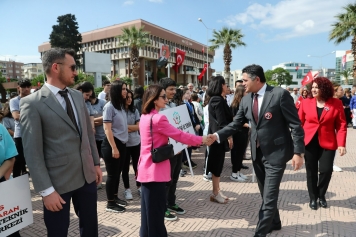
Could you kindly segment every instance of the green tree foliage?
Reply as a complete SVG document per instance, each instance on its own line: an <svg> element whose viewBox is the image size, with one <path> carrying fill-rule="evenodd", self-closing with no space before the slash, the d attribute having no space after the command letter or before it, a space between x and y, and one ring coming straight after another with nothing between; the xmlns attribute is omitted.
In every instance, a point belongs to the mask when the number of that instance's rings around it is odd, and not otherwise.
<svg viewBox="0 0 356 237"><path fill-rule="evenodd" d="M82 37L78 30L79 27L77 22L76 19L75 15L70 14L66 14L66 15L59 16L57 19L58 24L52 26L53 29L51 34L50 35L50 43L52 48L56 47L65 48L70 48L77 52L79 51L81 47ZM75 59L77 65L80 65L79 61L79 57L76 55Z"/></svg>
<svg viewBox="0 0 356 237"><path fill-rule="evenodd" d="M246 44L241 39L245 36L241 33L241 29L232 29L225 27L224 27L219 31L213 30L213 39L208 40L213 44L209 48L213 50L215 50L222 46L224 47L223 57L225 66L224 69L224 75L225 79L229 80L230 76L230 67L232 60L232 53L231 49L234 49L240 46L246 46Z"/></svg>
<svg viewBox="0 0 356 237"><path fill-rule="evenodd" d="M157 79L160 80L162 78L166 77L166 74L163 72L159 70L158 72L157 70Z"/></svg>
<svg viewBox="0 0 356 237"><path fill-rule="evenodd" d="M77 78L78 76L78 79L75 84L77 84L87 81L93 84L94 86L94 78L95 80L94 76L85 74L86 73L80 72L79 71Z"/></svg>
<svg viewBox="0 0 356 237"><path fill-rule="evenodd" d="M344 79L345 77L344 84L347 85L349 84L349 77L353 75L353 73L352 69L348 68L348 69L342 71L338 73L338 75L343 77Z"/></svg>
<svg viewBox="0 0 356 237"><path fill-rule="evenodd" d="M150 45L149 34L149 32L145 31L144 30L144 26L143 26L138 29L134 26L130 27L132 28L123 28L122 30L122 34L118 36L117 37L119 41L119 46L128 46L130 49L130 59L132 66L132 70L133 82L134 86L137 85L138 74L140 66L139 59L139 49L144 47Z"/></svg>
<svg viewBox="0 0 356 237"><path fill-rule="evenodd" d="M279 86L284 85L291 85L293 77L292 76L288 71L280 67L273 70L267 70L265 73L266 80L269 85Z"/></svg>
<svg viewBox="0 0 356 237"><path fill-rule="evenodd" d="M44 76L45 75L41 74L37 76L31 80L32 87L33 86L38 86L38 82L40 82L42 87L43 84L44 86Z"/></svg>
<svg viewBox="0 0 356 237"><path fill-rule="evenodd" d="M351 3L343 7L343 13L341 13L335 16L337 20L337 22L331 25L332 29L329 35L329 40L334 42L337 45L345 41L350 38L352 38L351 43L352 49L352 53L354 57L353 72L353 77L356 78L356 3L351 4Z"/></svg>

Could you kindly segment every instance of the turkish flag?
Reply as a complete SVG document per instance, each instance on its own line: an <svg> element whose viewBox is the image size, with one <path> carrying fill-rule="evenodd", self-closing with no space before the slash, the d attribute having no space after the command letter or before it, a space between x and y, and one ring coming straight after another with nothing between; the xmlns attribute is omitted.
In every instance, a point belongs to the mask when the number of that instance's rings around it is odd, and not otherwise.
<svg viewBox="0 0 356 237"><path fill-rule="evenodd" d="M207 65L205 62L204 67L202 71L198 77L197 77L200 82L205 73L207 69Z"/></svg>
<svg viewBox="0 0 356 237"><path fill-rule="evenodd" d="M204 53L204 46L202 49L202 53Z"/></svg>
<svg viewBox="0 0 356 237"><path fill-rule="evenodd" d="M314 77L313 78L312 71L309 71L303 79L301 83L303 86L304 86L312 81Z"/></svg>
<svg viewBox="0 0 356 237"><path fill-rule="evenodd" d="M176 71L178 71L179 67L183 64L185 57L185 51L181 50L177 48L176 51L176 63L172 68Z"/></svg>

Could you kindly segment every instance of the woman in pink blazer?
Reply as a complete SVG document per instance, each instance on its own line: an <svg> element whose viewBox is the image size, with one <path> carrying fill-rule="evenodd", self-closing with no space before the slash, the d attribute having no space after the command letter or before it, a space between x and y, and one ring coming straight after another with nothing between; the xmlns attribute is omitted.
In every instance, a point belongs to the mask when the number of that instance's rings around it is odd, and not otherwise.
<svg viewBox="0 0 356 237"><path fill-rule="evenodd" d="M165 104L168 102L165 91L160 85L151 85L146 90L143 97L142 108L142 114L139 125L141 138L141 150L138 165L138 174L137 181L141 182L141 222L140 237L164 237L168 235L164 223L164 217L166 209L166 183L170 181L171 177L170 161L168 160L158 163L153 163L151 153L151 143L153 138L154 149L168 144L168 138L170 137L185 144L196 146L207 142L207 138L193 135L182 131L170 125L165 115L157 114L161 108L165 108ZM152 117L152 137L150 131L150 125Z"/></svg>

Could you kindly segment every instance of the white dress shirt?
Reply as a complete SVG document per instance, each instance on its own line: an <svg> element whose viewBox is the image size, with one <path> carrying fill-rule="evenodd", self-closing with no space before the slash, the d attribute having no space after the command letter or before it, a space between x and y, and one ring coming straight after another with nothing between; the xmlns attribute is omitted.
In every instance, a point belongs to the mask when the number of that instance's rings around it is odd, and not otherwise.
<svg viewBox="0 0 356 237"><path fill-rule="evenodd" d="M50 91L54 94L58 101L61 105L66 112L66 103L63 97L57 92L61 90L61 89L52 85L45 83L45 87L46 85ZM55 191L54 187L52 186L38 193L42 196L44 197L49 195ZM78 124L78 128L80 129L77 112L72 98L69 92L68 95L68 96L73 108L77 124Z"/></svg>

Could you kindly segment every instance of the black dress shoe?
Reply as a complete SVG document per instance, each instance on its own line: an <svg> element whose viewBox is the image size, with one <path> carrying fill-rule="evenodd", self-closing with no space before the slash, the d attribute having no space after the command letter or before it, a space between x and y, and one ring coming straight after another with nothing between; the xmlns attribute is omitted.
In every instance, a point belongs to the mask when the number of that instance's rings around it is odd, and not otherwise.
<svg viewBox="0 0 356 237"><path fill-rule="evenodd" d="M249 169L249 167L244 165L242 165L241 168L244 169Z"/></svg>
<svg viewBox="0 0 356 237"><path fill-rule="evenodd" d="M327 208L327 203L325 199L326 198L319 198L319 203L322 208Z"/></svg>
<svg viewBox="0 0 356 237"><path fill-rule="evenodd" d="M311 209L316 210L318 209L317 201L315 200L311 200L309 206Z"/></svg>
<svg viewBox="0 0 356 237"><path fill-rule="evenodd" d="M270 228L269 233L270 233L275 230L281 230L282 226L281 227L281 222L277 223L272 223L272 227Z"/></svg>

